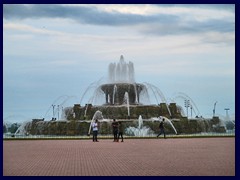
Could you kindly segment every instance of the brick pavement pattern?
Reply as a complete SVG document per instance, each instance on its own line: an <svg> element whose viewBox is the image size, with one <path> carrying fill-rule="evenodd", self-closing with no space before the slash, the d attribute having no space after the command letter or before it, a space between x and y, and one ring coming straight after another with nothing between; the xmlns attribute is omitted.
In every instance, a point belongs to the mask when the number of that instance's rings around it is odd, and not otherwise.
<svg viewBox="0 0 240 180"><path fill-rule="evenodd" d="M161 139L127 139L123 142L114 142L109 139L99 139L99 142L93 142L90 140L13 140L3 141L3 175L6 176L235 176L235 137L230 138L177 138Z"/></svg>

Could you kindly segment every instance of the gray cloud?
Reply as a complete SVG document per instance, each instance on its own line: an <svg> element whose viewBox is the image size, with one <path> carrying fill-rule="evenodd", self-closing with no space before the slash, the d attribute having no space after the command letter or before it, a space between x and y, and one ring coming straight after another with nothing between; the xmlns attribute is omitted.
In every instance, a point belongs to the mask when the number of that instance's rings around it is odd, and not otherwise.
<svg viewBox="0 0 240 180"><path fill-rule="evenodd" d="M124 14L116 12L110 13L101 11L96 8L92 7L81 7L79 6L75 7L71 6L51 5L33 5L29 6L21 5L3 5L3 17L7 19L15 19L38 18L69 18L82 23L92 24L99 25L112 25L116 26L125 25L133 25L141 23L147 23L156 22L165 23L171 21L176 21L179 17L172 15L168 15L148 16L129 14Z"/></svg>
<svg viewBox="0 0 240 180"><path fill-rule="evenodd" d="M165 7L180 7L195 8L209 9L222 10L226 10L231 12L235 12L235 4L155 4L156 6Z"/></svg>
<svg viewBox="0 0 240 180"><path fill-rule="evenodd" d="M107 12L101 11L95 7L70 6L54 5L44 5L3 5L3 18L8 19L45 18L67 18L72 19L80 23L109 26L129 26L133 25L142 24L146 25L144 29L139 29L140 32L155 35L183 34L190 33L194 33L210 31L225 32L233 32L235 28L234 19L223 19L219 20L208 18L210 19L202 22L191 20L186 21L179 16L175 15L166 14L148 15L126 14L121 13L117 12ZM214 9L227 9L234 10L234 6L217 5L212 7ZM192 5L185 5L185 7L197 7ZM199 7L205 8L206 4ZM164 6L170 6L169 4Z"/></svg>
<svg viewBox="0 0 240 180"><path fill-rule="evenodd" d="M227 21L223 20L210 20L204 22L190 21L186 24L181 24L181 22L175 23L177 24L172 23L164 24L160 24L141 30L144 33L156 35L167 35L176 34L174 35L189 34L200 33L212 31L224 33L227 32L234 32L235 28L235 24L232 22Z"/></svg>

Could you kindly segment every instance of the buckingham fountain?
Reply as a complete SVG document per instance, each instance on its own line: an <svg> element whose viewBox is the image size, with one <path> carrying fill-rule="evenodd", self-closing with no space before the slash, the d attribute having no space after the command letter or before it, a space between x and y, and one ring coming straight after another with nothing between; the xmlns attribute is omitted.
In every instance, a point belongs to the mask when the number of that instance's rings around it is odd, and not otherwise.
<svg viewBox="0 0 240 180"><path fill-rule="evenodd" d="M82 135L86 135L90 133L90 124L93 120L98 119L100 123L99 135L107 135L112 134L112 130L111 125L113 117L114 118L122 122L125 130L125 135L132 136L155 136L159 131L158 124L164 117L166 120L166 132L169 134L188 134L210 132L226 133L226 129L217 116L215 116L210 119L206 119L196 116L196 118L190 119L184 115L182 107L176 104L176 102L167 103L166 99L160 89L149 83L137 83L135 80L135 75L134 64L131 62L126 63L122 55L118 63L110 63L108 67L108 79L106 82L96 86L92 97L103 100L100 105L95 105L91 102L84 105L80 104L75 104L71 107L66 107L63 111L64 120L57 120L53 118L52 120L38 119L34 119L30 122L23 123L16 132L15 134L33 135L64 135L69 136ZM154 97L159 99L159 104L150 104L150 93L152 93ZM185 101L189 101L189 97L179 94ZM195 105L194 111L198 111ZM196 105L192 100L191 104ZM87 89L83 96L85 96Z"/></svg>

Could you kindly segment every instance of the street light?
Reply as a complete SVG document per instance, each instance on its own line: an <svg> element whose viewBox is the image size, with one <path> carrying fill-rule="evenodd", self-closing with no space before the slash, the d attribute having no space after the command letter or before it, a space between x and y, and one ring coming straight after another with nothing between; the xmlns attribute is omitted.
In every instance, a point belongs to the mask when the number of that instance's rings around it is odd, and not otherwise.
<svg viewBox="0 0 240 180"><path fill-rule="evenodd" d="M217 100L214 104L213 114L213 118L215 116L215 112Z"/></svg>
<svg viewBox="0 0 240 180"><path fill-rule="evenodd" d="M58 106L58 121L59 119L59 104Z"/></svg>
<svg viewBox="0 0 240 180"><path fill-rule="evenodd" d="M229 120L228 110L231 110L228 108L223 109L226 111L226 120Z"/></svg>
<svg viewBox="0 0 240 180"><path fill-rule="evenodd" d="M54 109L56 105L52 105L53 109L53 120L54 118Z"/></svg>
<svg viewBox="0 0 240 180"><path fill-rule="evenodd" d="M192 109L193 109L192 105L190 105L191 113L191 119L192 117Z"/></svg>
<svg viewBox="0 0 240 180"><path fill-rule="evenodd" d="M62 107L62 113L63 115L63 105ZM63 118L63 116L61 114L61 118Z"/></svg>
<svg viewBox="0 0 240 180"><path fill-rule="evenodd" d="M188 107L190 107L190 100L185 100L184 103L187 110L187 118L188 116Z"/></svg>

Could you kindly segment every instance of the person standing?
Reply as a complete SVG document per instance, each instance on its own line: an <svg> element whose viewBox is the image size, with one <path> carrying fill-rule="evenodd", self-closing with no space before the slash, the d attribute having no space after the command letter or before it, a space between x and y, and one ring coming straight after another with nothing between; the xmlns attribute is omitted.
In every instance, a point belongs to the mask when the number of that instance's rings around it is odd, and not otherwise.
<svg viewBox="0 0 240 180"><path fill-rule="evenodd" d="M93 133L93 142L99 142L97 139L98 132L98 128L99 124L98 123L98 119L96 119L95 122L92 123Z"/></svg>
<svg viewBox="0 0 240 180"><path fill-rule="evenodd" d="M114 119L113 118L112 126L113 130L114 140L113 142L118 142L118 136L117 138L118 134L118 122Z"/></svg>
<svg viewBox="0 0 240 180"><path fill-rule="evenodd" d="M118 142L119 140L120 135L122 140L121 142L123 142L123 126L121 122L121 120L118 124Z"/></svg>
<svg viewBox="0 0 240 180"><path fill-rule="evenodd" d="M164 136L165 140L166 139L165 130L164 123L165 119L163 118L164 119L160 122L159 126L160 130L160 132L157 136L157 139L163 132Z"/></svg>

